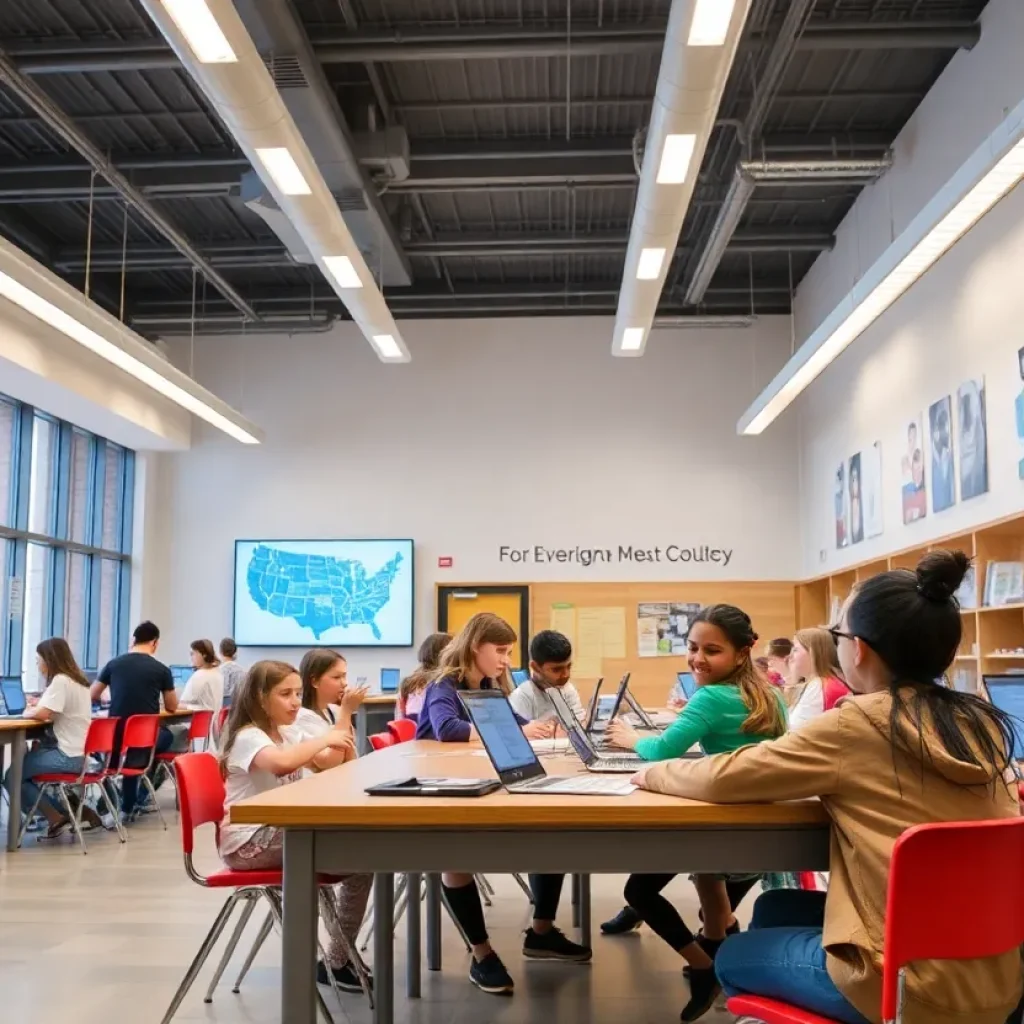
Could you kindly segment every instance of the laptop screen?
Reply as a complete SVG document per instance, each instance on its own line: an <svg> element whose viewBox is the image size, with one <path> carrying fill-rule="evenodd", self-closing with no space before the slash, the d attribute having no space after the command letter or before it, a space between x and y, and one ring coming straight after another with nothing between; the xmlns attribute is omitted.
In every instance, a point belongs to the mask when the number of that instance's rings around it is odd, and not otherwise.
<svg viewBox="0 0 1024 1024"><path fill-rule="evenodd" d="M529 677L529 672L526 670L513 670L511 673L511 677L514 684L517 687L521 685L527 681Z"/></svg>
<svg viewBox="0 0 1024 1024"><path fill-rule="evenodd" d="M610 719L614 719L619 713L625 695L628 688L630 677L630 673L627 672L621 679L610 714Z"/></svg>
<svg viewBox="0 0 1024 1024"><path fill-rule="evenodd" d="M175 687L181 687L186 684L195 670L191 665L170 665L169 667Z"/></svg>
<svg viewBox="0 0 1024 1024"><path fill-rule="evenodd" d="M692 673L688 672L679 672L677 675L677 682L683 696L688 700L692 698L697 690L696 682Z"/></svg>
<svg viewBox="0 0 1024 1024"><path fill-rule="evenodd" d="M599 696L603 683L603 677L598 679L588 707L585 722L585 728L588 732L593 726L596 720Z"/></svg>
<svg viewBox="0 0 1024 1024"><path fill-rule="evenodd" d="M381 668L380 673L380 688L382 693L394 693L398 691L400 680L400 670L396 668Z"/></svg>
<svg viewBox="0 0 1024 1024"><path fill-rule="evenodd" d="M545 691L550 699L576 753L585 763L589 763L596 756L596 752L587 735L571 710L561 692L556 688L552 688Z"/></svg>
<svg viewBox="0 0 1024 1024"><path fill-rule="evenodd" d="M0 683L5 710L8 715L18 715L24 712L26 707L26 701L20 678L5 678Z"/></svg>
<svg viewBox="0 0 1024 1024"><path fill-rule="evenodd" d="M995 707L1013 717L1015 740L1012 756L1015 761L1024 761L1024 676L984 676L983 681L991 702Z"/></svg>
<svg viewBox="0 0 1024 1024"><path fill-rule="evenodd" d="M539 763L527 737L524 734L505 695L481 696L471 695L464 698L464 704L477 731L499 775L518 769L531 768Z"/></svg>

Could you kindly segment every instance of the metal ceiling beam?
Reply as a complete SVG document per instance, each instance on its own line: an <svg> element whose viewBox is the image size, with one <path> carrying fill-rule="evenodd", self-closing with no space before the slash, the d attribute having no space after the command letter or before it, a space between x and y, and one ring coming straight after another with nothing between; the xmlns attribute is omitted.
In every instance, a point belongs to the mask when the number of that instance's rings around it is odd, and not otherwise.
<svg viewBox="0 0 1024 1024"><path fill-rule="evenodd" d="M92 172L85 167L70 170L51 165L43 165L23 170L17 165L8 165L0 170L0 205L22 205L89 200ZM204 198L229 195L237 189L241 171L233 166L191 167L177 167L171 164L162 168L130 172L126 176L140 194L151 199ZM93 189L93 198L98 201L123 200L123 193L99 178Z"/></svg>

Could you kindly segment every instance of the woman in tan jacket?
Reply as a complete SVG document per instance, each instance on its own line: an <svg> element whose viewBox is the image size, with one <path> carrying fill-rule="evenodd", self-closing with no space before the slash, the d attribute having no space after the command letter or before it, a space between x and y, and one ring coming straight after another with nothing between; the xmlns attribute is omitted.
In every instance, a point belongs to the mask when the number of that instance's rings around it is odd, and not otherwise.
<svg viewBox="0 0 1024 1024"><path fill-rule="evenodd" d="M1012 721L986 702L946 687L941 680L960 645L962 624L955 593L970 562L961 552L935 551L924 557L915 572L895 569L863 582L846 603L838 626L832 630L845 677L854 692L831 711L780 739L697 761L670 761L644 769L634 781L649 790L712 802L737 803L820 797L832 819L829 893L782 890L764 893L756 903L750 931L726 941L715 959L719 979L727 994L750 993L778 999L847 1024L880 1024L884 913L889 864L894 843L907 828L923 823L1007 818L1019 815L1016 787L1011 782ZM922 962L909 968L903 1024L1003 1024L1021 996L1021 956L1016 950L1001 956L971 961ZM950 927L970 927L967 922L950 922Z"/></svg>

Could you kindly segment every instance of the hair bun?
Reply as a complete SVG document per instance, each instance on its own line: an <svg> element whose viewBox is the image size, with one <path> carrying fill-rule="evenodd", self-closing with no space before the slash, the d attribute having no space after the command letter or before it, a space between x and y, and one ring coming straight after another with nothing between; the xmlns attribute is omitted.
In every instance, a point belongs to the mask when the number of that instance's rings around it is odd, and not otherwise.
<svg viewBox="0 0 1024 1024"><path fill-rule="evenodd" d="M917 590L925 599L935 603L946 603L953 599L971 565L971 558L961 551L937 550L928 553L920 561L916 570Z"/></svg>

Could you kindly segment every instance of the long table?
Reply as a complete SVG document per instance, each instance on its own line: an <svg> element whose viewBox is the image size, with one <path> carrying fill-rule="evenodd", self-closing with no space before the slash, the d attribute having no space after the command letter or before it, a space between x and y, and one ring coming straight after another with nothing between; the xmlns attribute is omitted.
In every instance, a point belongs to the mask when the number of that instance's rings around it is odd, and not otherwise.
<svg viewBox="0 0 1024 1024"><path fill-rule="evenodd" d="M308 1024L315 1019L316 873L374 873L375 1024L392 1024L394 1017L394 955L392 930L382 924L393 919L395 873L407 873L409 886L407 990L412 997L420 995L420 895L423 874L427 874L427 958L430 969L440 969L440 872L503 873L524 872L577 873L583 942L589 942L589 877L590 873L667 872L743 872L828 869L828 816L817 800L775 804L719 806L639 791L627 797L515 795L500 791L486 797L464 799L369 797L363 791L371 784L412 776L493 777L490 761L474 745L421 742L398 745L232 806L231 822L270 825L284 829L284 919L281 1024ZM582 769L577 758L545 758L548 774L575 774Z"/></svg>

